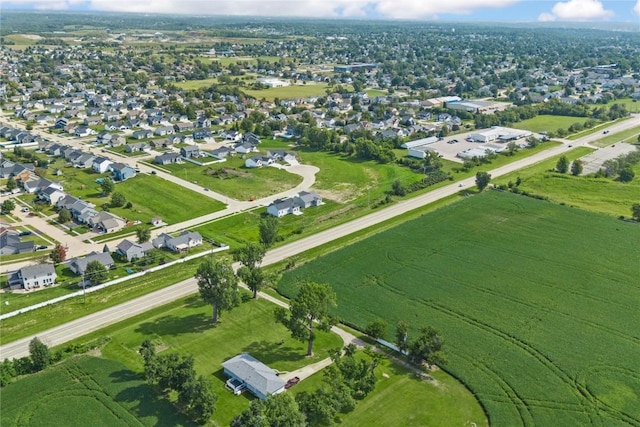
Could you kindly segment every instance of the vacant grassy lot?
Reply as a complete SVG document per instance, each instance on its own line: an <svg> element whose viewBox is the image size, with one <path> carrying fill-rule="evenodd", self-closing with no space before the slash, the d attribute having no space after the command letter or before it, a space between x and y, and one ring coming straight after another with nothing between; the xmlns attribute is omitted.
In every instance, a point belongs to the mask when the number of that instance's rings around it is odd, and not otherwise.
<svg viewBox="0 0 640 427"><path fill-rule="evenodd" d="M178 87L185 90L200 89L198 88L208 87L218 82L218 78L208 78L210 79L194 80L190 80L179 82L173 83Z"/></svg>
<svg viewBox="0 0 640 427"><path fill-rule="evenodd" d="M640 246L640 226L606 216L507 193L491 192L466 199L303 265L285 274L278 289L287 296L292 296L303 279L330 283L338 294L338 314L340 318L361 328L378 316L393 326L397 320L409 321L413 335L420 326L431 325L442 333L447 360L445 367L469 387L487 410L491 424L504 426L555 425L640 425L640 414L637 403L640 392L640 368L637 362L640 346L636 331L640 330L640 318L637 311L640 300ZM602 243L616 241L605 248Z"/></svg>
<svg viewBox="0 0 640 427"><path fill-rule="evenodd" d="M320 96L326 94L327 85L322 83L310 83L305 85L294 85L283 87L264 89L260 90L242 89L246 94L258 99L264 98L269 101L273 101L276 98L282 99L301 98L312 96Z"/></svg>
<svg viewBox="0 0 640 427"><path fill-rule="evenodd" d="M638 135L640 135L640 126L636 126L638 127L631 128L621 132L604 136L600 139L590 144L600 147L605 147L613 144L622 141L633 144L638 142Z"/></svg>
<svg viewBox="0 0 640 427"><path fill-rule="evenodd" d="M481 427L488 424L484 413L480 405L463 385L445 372L439 371L431 373L436 382L425 381L401 366L384 358L376 370L377 382L374 392L358 403L355 410L346 415L340 415L341 420L340 425L357 427L362 426L469 426L474 425ZM322 384L323 373L319 372L290 390L294 395L304 391L311 392Z"/></svg>
<svg viewBox="0 0 640 427"><path fill-rule="evenodd" d="M495 182L499 184L506 184L510 181L514 182L521 176L522 182L519 188L524 191L539 195L543 195L556 202L614 216L624 216L629 217L631 213L630 209L633 203L637 203L640 192L640 180L636 178L631 183L623 183L610 179L585 176L575 177L569 174L561 174L554 171L558 158L556 157L528 167L499 178ZM592 149L579 147L567 153L567 157L571 162L593 151ZM640 176L640 164L634 166L636 177Z"/></svg>
<svg viewBox="0 0 640 427"><path fill-rule="evenodd" d="M573 123L583 123L588 119L584 117L556 116L552 115L540 115L533 118L529 119L513 124L513 128L528 130L534 132L540 132L544 131L549 132L555 132L559 129L563 129L567 130Z"/></svg>
<svg viewBox="0 0 640 427"><path fill-rule="evenodd" d="M314 348L316 355L310 358L306 358L306 344L292 339L289 332L281 325L275 323L273 311L275 306L265 300L251 300L242 304L231 312L224 312L218 324L211 324L211 306L202 302L199 296L193 296L111 326L82 338L79 342L87 342L104 335L110 336L111 340L102 350L103 356L121 362L136 372L142 372L142 361L137 351L143 339L152 339L163 352L175 352L194 355L196 371L214 382L214 391L219 397L216 413L213 418L217 425L228 425L233 416L246 409L252 399L248 392L238 397L226 390L224 384L226 380L221 366L222 362L242 352L247 352L273 368L282 371L291 371L328 357L328 350L342 347L342 340L335 334L319 332Z"/></svg>
<svg viewBox="0 0 640 427"><path fill-rule="evenodd" d="M162 166L178 177L198 184L238 200L248 200L252 197L259 198L291 189L298 185L302 181L302 177L273 167L266 167L250 169L244 167L244 160L237 157L224 162L206 166L201 166L190 163L166 165Z"/></svg>
<svg viewBox="0 0 640 427"><path fill-rule="evenodd" d="M111 360L84 356L68 360L44 372L24 378L3 388L0 403L3 427L22 426L58 426L63 427L85 425L110 427L115 426L190 426L194 424L176 412L170 403L156 394L155 390L122 364Z"/></svg>

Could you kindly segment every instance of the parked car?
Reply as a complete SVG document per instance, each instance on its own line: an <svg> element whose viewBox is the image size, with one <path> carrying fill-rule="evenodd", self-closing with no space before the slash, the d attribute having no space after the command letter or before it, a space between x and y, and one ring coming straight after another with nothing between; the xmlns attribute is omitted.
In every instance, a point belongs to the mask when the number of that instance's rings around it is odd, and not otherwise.
<svg viewBox="0 0 640 427"><path fill-rule="evenodd" d="M19 236L27 236L32 234L32 232L30 231L23 231L19 233Z"/></svg>
<svg viewBox="0 0 640 427"><path fill-rule="evenodd" d="M22 209L23 210L21 211L26 213L30 211L31 210L27 207L23 207Z"/></svg>
<svg viewBox="0 0 640 427"><path fill-rule="evenodd" d="M158 173L154 170L152 170L151 173L152 175L156 175Z"/></svg>
<svg viewBox="0 0 640 427"><path fill-rule="evenodd" d="M300 382L300 378L296 376L288 380L285 385L285 389L288 389Z"/></svg>
<svg viewBox="0 0 640 427"><path fill-rule="evenodd" d="M48 246L46 245L40 245L36 247L36 250L44 250L48 248Z"/></svg>

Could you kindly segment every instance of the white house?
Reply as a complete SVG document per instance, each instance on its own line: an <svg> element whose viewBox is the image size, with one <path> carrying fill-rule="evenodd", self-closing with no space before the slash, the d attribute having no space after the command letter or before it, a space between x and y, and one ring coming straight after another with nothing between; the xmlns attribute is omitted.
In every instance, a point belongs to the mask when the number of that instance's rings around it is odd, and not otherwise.
<svg viewBox="0 0 640 427"><path fill-rule="evenodd" d="M277 217L282 217L288 214L300 214L300 206L294 202L294 199L277 199L268 206L267 211L270 215Z"/></svg>
<svg viewBox="0 0 640 427"><path fill-rule="evenodd" d="M261 399L265 399L270 395L282 393L285 389L286 382L272 369L247 353L242 353L223 363L224 373L230 377L225 385L235 393L239 393L245 388L257 397Z"/></svg>
<svg viewBox="0 0 640 427"><path fill-rule="evenodd" d="M54 266L51 264L40 264L36 265L24 267L11 275L8 280L11 288L21 287L27 290L38 288L42 286L50 286L54 284L57 278Z"/></svg>

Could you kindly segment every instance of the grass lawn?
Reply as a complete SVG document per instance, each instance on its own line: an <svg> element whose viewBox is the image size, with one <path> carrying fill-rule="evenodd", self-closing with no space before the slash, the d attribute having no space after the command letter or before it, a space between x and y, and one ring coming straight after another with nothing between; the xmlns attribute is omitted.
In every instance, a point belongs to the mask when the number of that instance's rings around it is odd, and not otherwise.
<svg viewBox="0 0 640 427"><path fill-rule="evenodd" d="M264 89L260 90L242 89L242 91L248 95L260 100L260 99L264 98L268 101L272 101L276 98L282 99L299 98L303 98L313 96L320 96L326 94L327 85L323 83L309 83L305 85L299 85L299 84L283 87Z"/></svg>
<svg viewBox="0 0 640 427"><path fill-rule="evenodd" d="M142 372L142 362L137 351L144 338L153 340L162 352L175 352L194 355L196 371L214 382L214 391L219 397L213 420L218 425L227 425L235 415L248 407L252 398L247 392L238 397L226 390L224 384L226 380L221 366L222 362L242 352L247 352L269 366L280 371L291 371L328 357L328 350L342 347L342 340L335 334L319 332L314 347L315 356L306 358L306 343L292 339L284 326L275 323L273 312L275 306L265 300L249 300L230 312L224 312L218 325L211 323L211 306L202 302L199 296L193 296L111 326L82 338L79 342L86 342L98 337L107 335L112 339L102 350L102 356L120 362L136 372Z"/></svg>
<svg viewBox="0 0 640 427"><path fill-rule="evenodd" d="M515 182L518 176L523 180L520 189L534 194L547 196L551 201L614 216L621 216L629 217L631 213L630 209L633 203L637 203L640 192L640 180L636 179L629 183L623 183L605 178L597 178L586 176L575 177L570 174L561 174L553 171L558 160L558 156L544 161L496 179L495 184L505 184L510 181ZM566 154L567 158L572 161L594 151L588 148L578 147ZM636 177L640 176L640 164L634 167Z"/></svg>
<svg viewBox="0 0 640 427"><path fill-rule="evenodd" d="M539 115L533 118L521 121L512 125L513 128L528 130L534 132L555 132L559 129L563 129L567 130L572 124L577 123L583 124L589 118L581 117L560 116L548 115Z"/></svg>
<svg viewBox="0 0 640 427"><path fill-rule="evenodd" d="M43 372L25 377L3 388L0 403L3 427L18 426L58 426L62 427L84 425L112 427L119 426L190 426L195 425L177 412L171 403L158 395L154 389L141 378L122 364L111 360L86 356L68 360Z"/></svg>
<svg viewBox="0 0 640 427"><path fill-rule="evenodd" d="M201 166L190 163L165 165L163 167L178 177L195 183L238 200L248 200L252 197L259 198L291 189L302 182L302 177L273 167L266 167L251 169L244 167L244 160L239 157L234 157L224 162L206 166Z"/></svg>
<svg viewBox="0 0 640 427"><path fill-rule="evenodd" d="M152 273L148 273L141 277L111 286L103 290L86 295L86 304L82 298L73 298L45 307L3 320L0 324L0 344L5 344L87 315L122 303L143 295L193 277L197 268L202 261L197 259ZM3 311L9 311L45 300L76 291L80 288L72 287L66 288L56 287L28 294L0 293L0 301ZM5 306L4 301L10 301L9 305Z"/></svg>
<svg viewBox="0 0 640 427"><path fill-rule="evenodd" d="M337 315L344 321L362 328L377 317L385 319L390 326L402 319L410 323L410 338L420 326L430 325L440 332L445 343L446 368L469 387L487 411L490 423L497 425L613 425L636 424L640 421L637 399L640 394L640 369L636 362L640 345L633 331L640 330L640 318L637 314L640 292L637 279L640 275L640 226L606 216L507 193L487 192L461 201L352 245L346 246L285 273L278 287L283 294L292 296L302 280L315 280L331 284L338 295ZM603 250L602 242L617 242Z"/></svg>
<svg viewBox="0 0 640 427"><path fill-rule="evenodd" d="M217 84L218 80L217 78L208 78L210 79L194 80L190 80L173 83L181 89L188 90L197 89L210 86L214 84Z"/></svg>
<svg viewBox="0 0 640 427"><path fill-rule="evenodd" d="M614 134L609 134L590 144L600 147L605 147L623 141L631 144L638 143L638 135L640 135L640 125Z"/></svg>
<svg viewBox="0 0 640 427"><path fill-rule="evenodd" d="M478 402L461 383L441 370L429 373L436 381L432 382L421 379L405 368L384 357L376 370L377 383L374 391L363 400L357 402L355 409L347 414L340 414L341 426L472 426L484 426L488 424L484 413ZM297 394L304 391L311 392L322 385L323 372L319 372L291 388L291 392Z"/></svg>

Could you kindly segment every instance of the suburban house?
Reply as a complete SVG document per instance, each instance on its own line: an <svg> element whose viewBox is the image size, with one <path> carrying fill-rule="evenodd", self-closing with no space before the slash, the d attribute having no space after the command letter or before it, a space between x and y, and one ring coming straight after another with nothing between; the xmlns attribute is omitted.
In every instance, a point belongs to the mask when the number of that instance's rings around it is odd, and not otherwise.
<svg viewBox="0 0 640 427"><path fill-rule="evenodd" d="M114 163L110 166L113 173L114 179L117 181L124 181L130 178L135 177L136 173L134 168L122 163Z"/></svg>
<svg viewBox="0 0 640 427"><path fill-rule="evenodd" d="M161 126L157 128L156 128L154 132L153 131L154 135L158 136L162 136L169 135L175 133L173 126Z"/></svg>
<svg viewBox="0 0 640 427"><path fill-rule="evenodd" d="M185 158L189 158L200 157L201 153L199 147L195 146L186 146L180 148L180 155Z"/></svg>
<svg viewBox="0 0 640 427"><path fill-rule="evenodd" d="M135 243L127 239L125 239L117 245L116 252L127 259L130 262L135 259L139 259L144 257L146 255L147 251L153 248L151 242L147 242L140 244Z"/></svg>
<svg viewBox="0 0 640 427"><path fill-rule="evenodd" d="M295 153L282 150L271 150L267 152L267 156L274 158L275 160L282 161L289 163L296 160L296 158Z"/></svg>
<svg viewBox="0 0 640 427"><path fill-rule="evenodd" d="M132 133L132 137L139 140L142 139L147 139L152 137L154 133L148 130L137 130Z"/></svg>
<svg viewBox="0 0 640 427"><path fill-rule="evenodd" d="M298 195L294 197L294 202L302 208L306 208L311 207L318 206L322 204L322 199L319 195L314 192L310 191L301 191Z"/></svg>
<svg viewBox="0 0 640 427"><path fill-rule="evenodd" d="M195 126L192 122L180 122L182 123L177 123L173 125L175 132L184 132L188 131L193 130Z"/></svg>
<svg viewBox="0 0 640 427"><path fill-rule="evenodd" d="M278 199L272 202L267 208L267 213L273 216L278 217L282 217L288 214L300 214L300 206L294 202L294 199Z"/></svg>
<svg viewBox="0 0 640 427"><path fill-rule="evenodd" d="M28 266L24 267L10 275L8 278L8 282L11 289L18 289L21 287L26 290L38 288L41 286L49 286L54 284L57 278L57 275L53 264L37 264L39 265Z"/></svg>
<svg viewBox="0 0 640 427"><path fill-rule="evenodd" d="M245 134L242 138L242 142L248 143L254 145L259 145L261 142L260 137L255 134L250 132Z"/></svg>
<svg viewBox="0 0 640 427"><path fill-rule="evenodd" d="M125 220L111 213L105 211L101 211L88 218L87 224L95 228L99 232L107 233L114 232L121 230L126 224Z"/></svg>
<svg viewBox="0 0 640 427"><path fill-rule="evenodd" d="M79 275L83 275L86 270L88 264L93 261L97 261L99 262L108 269L112 268L114 264L114 260L108 252L92 252L83 258L74 258L68 262L68 266L72 272Z"/></svg>
<svg viewBox="0 0 640 427"><path fill-rule="evenodd" d="M202 237L199 232L183 231L179 236L173 237L164 233L151 241L154 247L159 249L164 247L174 252L184 252L196 246L202 245L203 241Z"/></svg>
<svg viewBox="0 0 640 427"><path fill-rule="evenodd" d="M248 143L239 143L234 146L234 150L238 153L242 154L246 154L252 152L258 152L258 150L255 145Z"/></svg>
<svg viewBox="0 0 640 427"><path fill-rule="evenodd" d="M272 157L264 156L254 156L245 160L245 167L250 168L258 168L264 166L273 164L275 161Z"/></svg>
<svg viewBox="0 0 640 427"><path fill-rule="evenodd" d="M252 356L247 353L242 353L223 363L224 373L231 378L225 384L235 394L240 394L245 388L257 397L261 399L265 399L270 395L278 394L284 391L286 382L277 375L275 371Z"/></svg>
<svg viewBox="0 0 640 427"><path fill-rule="evenodd" d="M126 144L125 147L125 152L130 153L145 151L149 148L148 144L147 144L143 142L138 142L140 143L134 143Z"/></svg>
<svg viewBox="0 0 640 427"><path fill-rule="evenodd" d="M175 153L165 153L163 154L155 157L154 159L154 163L157 164L163 165L175 163L182 163L182 158L179 154Z"/></svg>
<svg viewBox="0 0 640 427"><path fill-rule="evenodd" d="M224 146L219 148L215 149L210 152L211 156L220 160L222 160L231 155L233 151L231 148Z"/></svg>
<svg viewBox="0 0 640 427"><path fill-rule="evenodd" d="M198 129L193 132L193 136L192 136L194 140L206 140L212 143L214 139L212 133L207 129Z"/></svg>
<svg viewBox="0 0 640 427"><path fill-rule="evenodd" d="M232 130L225 130L227 131L223 131L220 135L224 140L236 141L240 141L242 139L242 135L240 132Z"/></svg>
<svg viewBox="0 0 640 427"><path fill-rule="evenodd" d="M28 241L22 242L19 234L16 230L9 228L2 228L0 231L0 255L6 255L19 254L33 252L35 248L35 245L33 241Z"/></svg>
<svg viewBox="0 0 640 427"><path fill-rule="evenodd" d="M50 186L42 189L38 192L38 199L55 206L58 201L67 195L61 190L53 186Z"/></svg>
<svg viewBox="0 0 640 427"><path fill-rule="evenodd" d="M96 157L93 162L92 167L95 172L100 173L104 173L108 171L110 167L113 163L114 162L109 159L104 157Z"/></svg>

